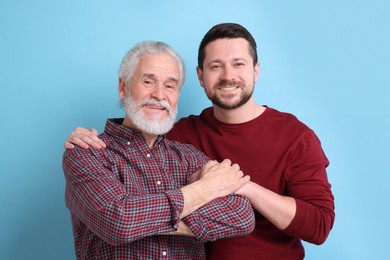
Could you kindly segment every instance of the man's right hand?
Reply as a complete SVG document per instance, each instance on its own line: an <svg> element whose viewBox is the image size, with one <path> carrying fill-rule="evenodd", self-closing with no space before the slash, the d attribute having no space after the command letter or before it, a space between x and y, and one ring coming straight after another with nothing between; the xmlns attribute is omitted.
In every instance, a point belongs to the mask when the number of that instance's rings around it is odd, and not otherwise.
<svg viewBox="0 0 390 260"><path fill-rule="evenodd" d="M250 176L248 175L244 176L244 173L240 170L240 166L237 164L233 164L228 158L219 163L215 161L210 161L203 167L199 181L202 184L200 185L203 194L209 194L213 197L211 199L228 195L235 192L242 187L242 186L250 181Z"/></svg>
<svg viewBox="0 0 390 260"><path fill-rule="evenodd" d="M238 164L232 164L230 160L226 159L220 163L216 161L210 161L203 167L202 172L197 174L198 180L193 182L186 186L182 187L182 191L184 199L184 207L180 218L182 218L195 211L200 207L216 198L225 196L234 193L244 185L250 181L250 177L242 172Z"/></svg>
<svg viewBox="0 0 390 260"><path fill-rule="evenodd" d="M77 127L69 136L67 140L65 141L64 145L65 149L72 149L76 146L80 146L81 148L88 149L90 145L91 146L97 149L106 148L106 145L103 141L98 138L98 133L96 129L88 129L80 127Z"/></svg>

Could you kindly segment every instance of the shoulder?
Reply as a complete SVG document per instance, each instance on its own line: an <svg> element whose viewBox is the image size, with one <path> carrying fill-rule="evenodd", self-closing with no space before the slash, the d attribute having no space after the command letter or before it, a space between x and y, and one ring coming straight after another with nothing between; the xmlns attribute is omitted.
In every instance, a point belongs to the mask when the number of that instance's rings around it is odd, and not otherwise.
<svg viewBox="0 0 390 260"><path fill-rule="evenodd" d="M101 158L105 157L105 155L108 151L108 149L104 149L104 148L100 149L96 149L92 147L87 148L89 149L84 149L78 146L76 146L72 149L66 149L64 152L63 157L66 158L77 158L79 159L92 157ZM104 134L99 135L99 137L102 141L106 143L107 146L111 146L112 141L108 138L106 134L102 133Z"/></svg>
<svg viewBox="0 0 390 260"><path fill-rule="evenodd" d="M79 147L76 147L72 149L67 149L63 154L63 163L64 165L71 164L84 165L89 164L93 162L99 161L102 162L102 160L105 156L104 157L105 151L103 151L107 149L97 149L90 147L88 149L84 149Z"/></svg>
<svg viewBox="0 0 390 260"><path fill-rule="evenodd" d="M285 112L281 112L275 109L268 108L267 114L265 114L263 125L267 127L267 136L274 136L274 138L280 142L282 142L291 147L302 142L317 143L320 141L314 131L304 123L298 119L295 115Z"/></svg>
<svg viewBox="0 0 390 260"><path fill-rule="evenodd" d="M281 112L274 109L270 109L272 121L274 119L274 125L275 129L274 130L280 133L280 138L284 138L287 140L291 140L293 145L300 146L304 146L308 147L309 146L316 147L316 149L321 147L321 142L315 132L311 128L301 121L294 115L290 113L285 112Z"/></svg>
<svg viewBox="0 0 390 260"><path fill-rule="evenodd" d="M311 130L306 124L299 120L296 116L291 113L286 112L282 112L273 108L268 107L266 111L264 119L268 121L270 121L275 128L288 129L289 131L293 130L306 132L307 131L311 131Z"/></svg>

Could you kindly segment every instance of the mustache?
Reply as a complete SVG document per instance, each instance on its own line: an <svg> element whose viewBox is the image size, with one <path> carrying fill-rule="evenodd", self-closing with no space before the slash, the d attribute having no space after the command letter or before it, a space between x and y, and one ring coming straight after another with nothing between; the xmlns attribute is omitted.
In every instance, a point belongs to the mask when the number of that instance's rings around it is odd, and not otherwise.
<svg viewBox="0 0 390 260"><path fill-rule="evenodd" d="M171 107L167 101L161 100L161 101L153 99L146 99L148 100L143 100L140 105L141 105L141 107L149 105L156 106L160 106L167 110L169 112L171 111Z"/></svg>

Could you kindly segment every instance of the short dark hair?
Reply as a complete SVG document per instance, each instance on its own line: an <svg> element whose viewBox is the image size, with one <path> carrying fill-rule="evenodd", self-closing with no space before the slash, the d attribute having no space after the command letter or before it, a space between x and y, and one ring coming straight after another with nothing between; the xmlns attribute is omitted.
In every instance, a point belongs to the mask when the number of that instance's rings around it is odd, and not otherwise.
<svg viewBox="0 0 390 260"><path fill-rule="evenodd" d="M234 23L222 23L214 26L206 33L201 42L198 51L198 67L203 71L203 62L205 58L205 48L207 44L216 40L221 39L228 39L243 38L248 41L249 45L249 53L252 57L253 61L253 67L257 64L258 60L257 51L257 46L255 41L253 37L249 31L244 27L238 24Z"/></svg>

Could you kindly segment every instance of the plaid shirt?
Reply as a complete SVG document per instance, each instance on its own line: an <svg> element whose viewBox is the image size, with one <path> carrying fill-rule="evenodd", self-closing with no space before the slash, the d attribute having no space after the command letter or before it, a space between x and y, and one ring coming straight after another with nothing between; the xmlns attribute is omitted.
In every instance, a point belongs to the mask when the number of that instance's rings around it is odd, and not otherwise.
<svg viewBox="0 0 390 260"><path fill-rule="evenodd" d="M100 137L107 145L106 149L97 150L92 148L85 150L78 148L64 151L63 166L66 182L66 205L71 211L76 254L78 259L205 259L204 242L221 238L242 235L251 232L254 226L253 212L248 200L240 196L232 195L216 199L200 208L182 220L190 227L195 237L176 235L163 235L176 230L184 203L180 188L188 183L188 177L202 167L209 159L192 146L178 143L159 136L154 147L150 149L141 134L121 125L121 120L108 120L104 132Z"/></svg>

